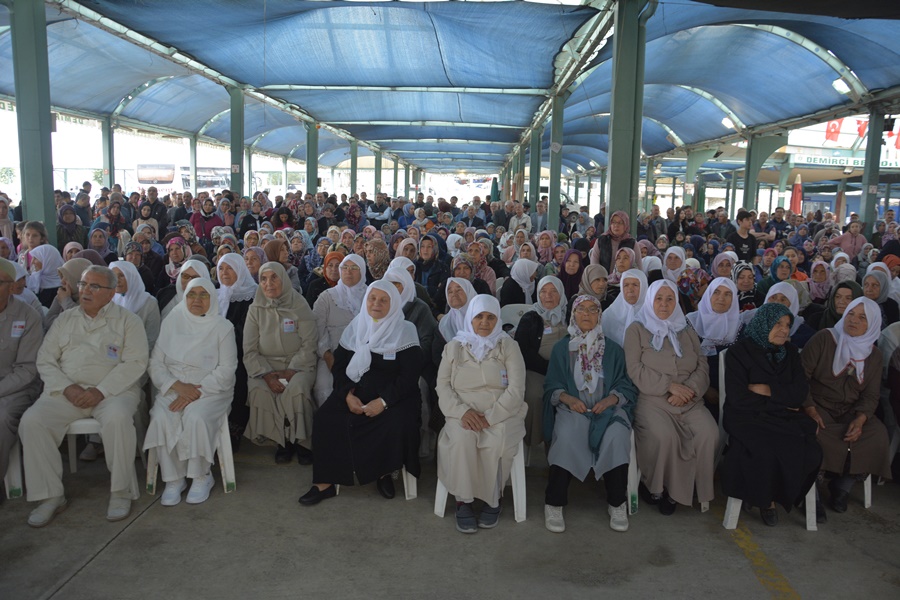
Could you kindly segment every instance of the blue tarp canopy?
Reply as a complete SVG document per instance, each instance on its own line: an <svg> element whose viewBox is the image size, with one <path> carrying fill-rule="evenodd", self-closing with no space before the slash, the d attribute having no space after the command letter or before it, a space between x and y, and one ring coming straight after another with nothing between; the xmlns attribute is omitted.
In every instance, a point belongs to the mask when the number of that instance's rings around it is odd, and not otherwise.
<svg viewBox="0 0 900 600"><path fill-rule="evenodd" d="M321 166L333 166L345 160L350 138L360 139L362 157L377 148L425 171L499 171L557 82L559 63L592 21L614 6L601 0L549 2L494 1L422 2L255 0L155 0L149 3L132 0L61 1L47 4L51 99L55 108L117 119L123 124L151 128L228 143L230 134L230 106L224 78L246 89L244 143L259 151L302 159L306 156L306 120L321 123L318 153ZM642 149L649 156L718 139L746 129L847 107L863 107L873 93L900 88L900 20L851 19L710 6L700 2L662 2L647 26ZM591 60L565 104L563 164L577 171L606 167L612 83L612 41L610 37ZM7 8L0 6L0 61L11 65L12 53ZM0 95L15 96L13 69L0 69ZM542 161L549 161L549 127L544 130ZM842 94L833 84L842 77L852 91Z"/></svg>

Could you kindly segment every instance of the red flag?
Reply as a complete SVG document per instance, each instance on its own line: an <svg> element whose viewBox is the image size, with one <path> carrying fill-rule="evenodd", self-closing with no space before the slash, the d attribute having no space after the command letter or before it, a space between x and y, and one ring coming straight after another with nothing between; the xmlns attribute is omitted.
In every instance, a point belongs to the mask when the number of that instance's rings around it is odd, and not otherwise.
<svg viewBox="0 0 900 600"><path fill-rule="evenodd" d="M900 135L896 135L895 138L895 149L896 147L899 151L900 149Z"/></svg>
<svg viewBox="0 0 900 600"><path fill-rule="evenodd" d="M837 142L839 137L840 132L843 119L836 119L838 120L829 121L827 125L825 137L826 141L832 141Z"/></svg>
<svg viewBox="0 0 900 600"><path fill-rule="evenodd" d="M857 119L856 122L857 123L858 137L863 138L866 134L868 124L868 120L863 120Z"/></svg>

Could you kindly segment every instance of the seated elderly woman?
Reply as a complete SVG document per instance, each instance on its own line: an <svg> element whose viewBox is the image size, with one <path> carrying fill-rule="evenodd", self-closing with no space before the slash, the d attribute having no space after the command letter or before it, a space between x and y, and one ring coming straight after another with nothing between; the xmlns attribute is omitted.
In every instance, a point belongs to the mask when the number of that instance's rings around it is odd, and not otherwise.
<svg viewBox="0 0 900 600"><path fill-rule="evenodd" d="M446 280L446 300L448 309L439 322L438 329L445 343L451 341L457 333L465 328L467 306L478 295L468 278L451 277Z"/></svg>
<svg viewBox="0 0 900 600"><path fill-rule="evenodd" d="M362 308L362 300L366 290L366 285L364 280L365 268L364 258L352 253L341 260L338 267L339 279L336 286L324 291L318 298L312 308L318 330L318 342L317 351L318 357L314 393L317 404L321 406L331 393L333 388L333 379L331 371L334 364L334 354L344 330Z"/></svg>
<svg viewBox="0 0 900 600"><path fill-rule="evenodd" d="M29 264L27 268L28 275L26 281L26 287L37 296L43 306L49 309L61 284L58 269L63 266L64 262L57 248L48 244L42 244L31 250L27 257Z"/></svg>
<svg viewBox="0 0 900 600"><path fill-rule="evenodd" d="M619 286L620 292L604 314L604 335L620 346L624 347L625 334L628 328L634 321L636 316L644 304L648 287L647 277L640 269L630 269L623 274Z"/></svg>
<svg viewBox="0 0 900 600"><path fill-rule="evenodd" d="M780 282L769 288L765 298L765 303L775 302L784 305L792 312L793 318L790 335L791 339L791 343L801 350L802 350L816 332L810 326L806 324L804 318L799 315L800 311L800 302L796 289L792 283L788 282ZM749 312L745 315L751 316Z"/></svg>
<svg viewBox="0 0 900 600"><path fill-rule="evenodd" d="M509 477L513 460L519 443L525 435L524 418L528 408L524 401L525 383L525 366L519 347L502 329L499 302L493 296L479 295L469 302L463 328L445 347L437 379L437 390L440 407L447 420L438 439L438 478L456 498L456 528L463 533L476 533L479 527L487 529L496 526L499 518L502 487ZM485 503L476 521L473 503L477 497Z"/></svg>
<svg viewBox="0 0 900 600"><path fill-rule="evenodd" d="M688 323L678 304L676 287L670 280L660 280L650 285L644 305L626 332L624 347L628 374L639 390L634 426L638 462L644 487L649 493L644 500L651 504L657 504L662 515L670 515L676 510L676 503L691 506L695 487L699 502L708 502L714 498L713 473L718 440L718 427L702 400L709 385L708 365L701 352L699 339Z"/></svg>
<svg viewBox="0 0 900 600"><path fill-rule="evenodd" d="M316 366L317 330L314 316L305 299L293 287L284 267L279 262L267 262L259 271L260 283L253 303L248 310L244 328L243 359L248 375L248 400L250 415L245 437L258 444L275 442L278 446L275 456L276 463L289 463L296 452L299 464L312 464L312 453L309 447L312 430L312 415L316 406L312 395Z"/></svg>
<svg viewBox="0 0 900 600"><path fill-rule="evenodd" d="M628 530L627 507L627 474L630 455L630 436L637 391L627 374L624 353L619 345L605 337L601 325L601 302L592 296L582 295L575 298L567 336L554 346L544 385L544 438L552 440L548 456L550 468L545 497L545 525L548 530L559 533L565 530L563 508L567 503L567 489L572 475L583 482L593 469L595 480L604 479L611 528L616 531Z"/></svg>
<svg viewBox="0 0 900 600"><path fill-rule="evenodd" d="M174 284L159 291L157 295L157 300L159 305L161 317L164 320L171 311L183 301L183 294L186 287L193 279L200 278L206 279L211 281L209 270L205 264L196 259L192 259L185 262L180 269Z"/></svg>
<svg viewBox="0 0 900 600"><path fill-rule="evenodd" d="M618 285L614 290L615 294L610 288L608 284L608 274L605 268L600 265L594 265L592 264L585 267L579 287L579 295L587 295L592 296L600 301L603 309L608 308L615 299L619 292Z"/></svg>
<svg viewBox="0 0 900 600"><path fill-rule="evenodd" d="M145 289L137 269L132 263L125 261L115 261L110 266L117 278L116 294L113 298L113 302L127 309L140 317L144 325L148 340L148 348L152 351L160 333L160 314L157 302Z"/></svg>
<svg viewBox="0 0 900 600"><path fill-rule="evenodd" d="M400 294L391 281L378 280L369 286L363 301L363 309L344 331L337 349L333 369L334 391L315 414L313 426L313 443L316 449L313 465L313 485L298 502L311 506L336 495L336 485L353 485L355 476L362 486L376 480L379 493L389 500L395 493L391 473L404 467L416 478L421 473L418 457L419 435L418 422L420 406L417 378L409 374L421 372L423 359L415 326L404 318Z"/></svg>
<svg viewBox="0 0 900 600"><path fill-rule="evenodd" d="M749 506L759 507L763 523L774 527L779 520L775 504L780 504L788 511L799 502L814 483L822 460L822 451L816 439L816 423L800 410L808 395L809 385L802 369L799 350L789 340L793 315L788 308L776 303L769 303L760 308L745 329L746 336L729 348L726 357L726 395L723 419L725 431L729 434L728 449L725 453L721 487L727 496L741 499Z"/></svg>
<svg viewBox="0 0 900 600"><path fill-rule="evenodd" d="M839 514L847 510L847 500L853 484L870 474L891 479L887 429L874 413L879 404L883 357L874 346L881 332L881 314L878 306L873 300L863 297L852 300L841 319L834 327L816 333L801 353L801 362L809 380L810 392L803 405L805 411L818 425L818 441L824 453L819 480L829 477L830 507Z"/></svg>
<svg viewBox="0 0 900 600"><path fill-rule="evenodd" d="M534 303L533 309L522 316L516 329L515 338L521 350L526 366L526 393L525 400L529 407L525 423L526 430L525 443L532 447L546 441L543 435L543 386L553 347L566 335L567 309L567 302L562 282L557 276L545 276L538 284L538 302Z"/></svg>
<svg viewBox="0 0 900 600"><path fill-rule="evenodd" d="M500 288L500 303L502 307L510 304L532 304L537 301L535 286L536 273L540 265L532 259L521 259L512 264L510 275Z"/></svg>
<svg viewBox="0 0 900 600"><path fill-rule="evenodd" d="M151 354L149 370L156 392L150 423L144 443L144 450L156 449L163 480L166 484L161 500L163 506L179 505L188 478L193 480L186 501L190 504L199 504L207 499L214 484L214 478L211 472L219 430L230 409L234 389L237 355L233 326L217 312L217 293L210 280L199 278L190 282L185 290L184 299L163 323L159 341Z"/></svg>
<svg viewBox="0 0 900 600"><path fill-rule="evenodd" d="M862 288L855 280L849 280L836 283L830 291L823 311L812 314L806 321L809 326L817 331L833 327L842 317L847 307L852 300L861 297L864 293Z"/></svg>

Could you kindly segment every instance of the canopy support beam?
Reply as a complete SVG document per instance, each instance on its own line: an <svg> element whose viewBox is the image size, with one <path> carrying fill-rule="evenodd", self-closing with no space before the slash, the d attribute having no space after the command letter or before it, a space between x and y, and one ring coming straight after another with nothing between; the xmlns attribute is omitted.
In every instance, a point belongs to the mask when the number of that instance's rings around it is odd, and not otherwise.
<svg viewBox="0 0 900 600"><path fill-rule="evenodd" d="M787 185L792 168L792 164L786 159L781 165L779 174L778 191L778 202L777 206L784 208L786 200L787 190Z"/></svg>
<svg viewBox="0 0 900 600"><path fill-rule="evenodd" d="M111 116L101 120L102 153L103 157L103 185L111 188L115 182L115 152L114 145L115 129ZM180 174L176 173L176 177Z"/></svg>
<svg viewBox="0 0 900 600"><path fill-rule="evenodd" d="M540 192L541 158L542 153L541 146L541 138L543 134L543 126L532 130L530 141L529 188L528 198L533 210L536 211L536 206L540 199Z"/></svg>
<svg viewBox="0 0 900 600"><path fill-rule="evenodd" d="M882 109L874 107L869 111L869 124L868 129L869 133L866 146L865 157L866 161L862 178L863 192L860 205L860 219L863 223L863 231L867 238L871 240L875 222L877 218L877 197L883 137L885 115Z"/></svg>
<svg viewBox="0 0 900 600"><path fill-rule="evenodd" d="M404 184L405 193L405 197L408 202L410 199L411 188L410 173L410 167L409 163L404 163L404 178L405 186Z"/></svg>
<svg viewBox="0 0 900 600"><path fill-rule="evenodd" d="M655 184L655 161L652 157L648 157L647 161L645 181L644 210L649 213L654 202Z"/></svg>
<svg viewBox="0 0 900 600"><path fill-rule="evenodd" d="M340 91L389 92L438 93L483 94L549 96L549 90L545 88L509 88L434 86L388 86L366 85L319 85L297 84L274 84L260 87L259 90L264 92L275 91Z"/></svg>
<svg viewBox="0 0 900 600"><path fill-rule="evenodd" d="M548 225L551 230L558 231L561 205L561 194L562 156L564 113L565 97L557 95L552 98L551 123L550 166L548 208Z"/></svg>
<svg viewBox="0 0 900 600"><path fill-rule="evenodd" d="M197 157L198 135L193 135L188 138L189 142L189 160L190 182L190 189L193 196L197 196L198 190L197 165Z"/></svg>
<svg viewBox="0 0 900 600"><path fill-rule="evenodd" d="M698 186L695 181L700 166L714 156L717 151L716 147L711 149L698 149L692 150L688 153L684 183L685 188L683 205L689 205L693 203L694 198L697 194L696 190Z"/></svg>
<svg viewBox="0 0 900 600"><path fill-rule="evenodd" d="M350 142L350 197L354 196L357 192L358 162L358 143L355 139Z"/></svg>
<svg viewBox="0 0 900 600"><path fill-rule="evenodd" d="M319 132L317 124L307 124L306 165L306 192L315 196L318 190L318 148Z"/></svg>
<svg viewBox="0 0 900 600"><path fill-rule="evenodd" d="M375 194L376 196L381 193L382 183L382 168L383 156L381 150L376 150L374 154L374 174Z"/></svg>
<svg viewBox="0 0 900 600"><path fill-rule="evenodd" d="M749 139L746 153L744 185L743 207L749 211L756 210L757 202L757 185L759 172L766 160L777 150L786 144L789 138L784 134L775 134L777 135L763 136L751 135Z"/></svg>
<svg viewBox="0 0 900 600"><path fill-rule="evenodd" d="M230 189L237 198L243 196L244 173L244 97L241 89L229 86L228 91L230 98L230 138L231 172Z"/></svg>

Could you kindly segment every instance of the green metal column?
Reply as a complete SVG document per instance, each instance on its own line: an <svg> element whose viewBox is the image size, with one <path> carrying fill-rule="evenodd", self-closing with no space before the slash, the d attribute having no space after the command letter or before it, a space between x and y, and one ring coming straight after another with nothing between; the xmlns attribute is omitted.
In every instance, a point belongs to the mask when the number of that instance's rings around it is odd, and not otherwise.
<svg viewBox="0 0 900 600"><path fill-rule="evenodd" d="M877 217L877 196L880 165L883 143L884 113L877 109L871 109L869 116L868 135L865 154L865 166L862 179L863 192L861 200L859 213L867 239L871 239L873 226Z"/></svg>
<svg viewBox="0 0 900 600"><path fill-rule="evenodd" d="M102 153L103 157L103 178L102 176L103 185L111 188L115 182L115 161L114 138L114 128L112 124L111 118L107 117L101 120ZM180 177L180 173L176 173L176 177Z"/></svg>
<svg viewBox="0 0 900 600"><path fill-rule="evenodd" d="M21 200L23 206L23 215L26 220L36 220L50 225L56 222L56 212L53 190L51 135L52 125L45 7L44 3L33 0L11 0L9 13L14 77L16 93L16 112L20 161ZM48 226L49 243L56 245L56 227Z"/></svg>
<svg viewBox="0 0 900 600"><path fill-rule="evenodd" d="M245 155L246 173L245 184L243 188L247 195L252 195L254 191L253 166L252 167L253 156L252 149L248 146L245 150ZM240 196L244 195L243 191Z"/></svg>
<svg viewBox="0 0 900 600"><path fill-rule="evenodd" d="M696 186L695 182L696 176L700 166L715 155L716 149L703 149L701 150L692 150L688 152L685 179L685 191L682 205L692 204L695 194L694 192L690 192L687 190Z"/></svg>
<svg viewBox="0 0 900 600"><path fill-rule="evenodd" d="M282 160L282 177L283 193L285 197L288 192L288 157L283 155Z"/></svg>
<svg viewBox="0 0 900 600"><path fill-rule="evenodd" d="M728 208L729 217L736 216L737 212L736 207L738 206L737 201L738 179L738 170L732 171L731 192L731 202Z"/></svg>
<svg viewBox="0 0 900 600"><path fill-rule="evenodd" d="M526 147L524 144L519 147L519 151L517 171L517 177L516 181L517 185L516 199L523 202L525 201L525 182L526 162L525 157L526 151Z"/></svg>
<svg viewBox="0 0 900 600"><path fill-rule="evenodd" d="M357 191L358 163L358 141L353 139L350 143L350 195L353 196Z"/></svg>
<svg viewBox="0 0 900 600"><path fill-rule="evenodd" d="M586 193L586 203L588 206L590 212L591 189L592 183L592 176L587 174Z"/></svg>
<svg viewBox="0 0 900 600"><path fill-rule="evenodd" d="M411 190L410 171L410 166L408 163L404 165L404 182L405 196L408 202L410 199Z"/></svg>
<svg viewBox="0 0 900 600"><path fill-rule="evenodd" d="M743 207L748 210L755 210L757 205L757 182L759 172L765 162L774 152L787 143L787 136L782 134L767 136L761 136L751 135L747 147L745 165L744 188Z"/></svg>
<svg viewBox="0 0 900 600"><path fill-rule="evenodd" d="M788 160L785 160L780 167L778 189L778 206L783 208L785 205L785 200L787 193L787 185L790 173L793 166Z"/></svg>
<svg viewBox="0 0 900 600"><path fill-rule="evenodd" d="M193 196L197 195L198 182L197 175L197 152L198 136L194 135L189 138L189 161L190 183L190 190Z"/></svg>
<svg viewBox="0 0 900 600"><path fill-rule="evenodd" d="M655 189L655 172L654 172L656 164L654 158L648 158L647 161L645 181L645 186L644 211L649 212L653 204Z"/></svg>
<svg viewBox="0 0 900 600"><path fill-rule="evenodd" d="M551 230L557 231L559 227L560 206L561 202L560 196L562 167L561 156L563 141L563 122L565 97L557 95L552 97L551 120L550 171L549 178L548 217L548 225Z"/></svg>
<svg viewBox="0 0 900 600"><path fill-rule="evenodd" d="M599 195L600 205L604 205L606 202L606 187L608 178L607 175L608 167L600 170L600 182ZM607 212L606 214L612 214Z"/></svg>
<svg viewBox="0 0 900 600"><path fill-rule="evenodd" d="M244 98L241 88L228 88L230 99L230 119L231 129L230 140L231 162L231 178L230 189L236 197L243 197L244 171Z"/></svg>
<svg viewBox="0 0 900 600"><path fill-rule="evenodd" d="M890 208L890 204L892 189L892 185L889 181L886 185L886 188L884 200L884 208L886 212Z"/></svg>
<svg viewBox="0 0 900 600"><path fill-rule="evenodd" d="M575 188L574 193L574 202L577 206L578 205L579 195L579 191L580 177L577 175L575 175L574 180L574 184Z"/></svg>
<svg viewBox="0 0 900 600"><path fill-rule="evenodd" d="M382 151L379 150L374 153L374 175L375 193L376 195L381 192L382 182Z"/></svg>
<svg viewBox="0 0 900 600"><path fill-rule="evenodd" d="M656 9L656 2L652 2L645 13L640 14L648 4L648 0L620 0L616 3L614 31L613 66L609 135L609 199L607 215L622 209L629 215L635 215L639 194L640 159L642 132L642 112L644 81L644 60L646 36L644 24ZM631 218L631 233L635 235L637 219Z"/></svg>
<svg viewBox="0 0 900 600"><path fill-rule="evenodd" d="M399 197L398 190L399 165L396 155L393 160L394 160L393 181L393 188L392 197Z"/></svg>
<svg viewBox="0 0 900 600"><path fill-rule="evenodd" d="M672 181L672 190L671 190L673 209L676 205L675 203L676 197L676 193L677 179L673 174Z"/></svg>
<svg viewBox="0 0 900 600"><path fill-rule="evenodd" d="M306 192L315 195L318 190L318 126L314 124L307 124L306 165Z"/></svg>
<svg viewBox="0 0 900 600"><path fill-rule="evenodd" d="M529 171L529 190L528 194L529 202L535 207L540 198L540 194L541 156L542 152L541 145L541 140L543 128L532 130L530 144Z"/></svg>

